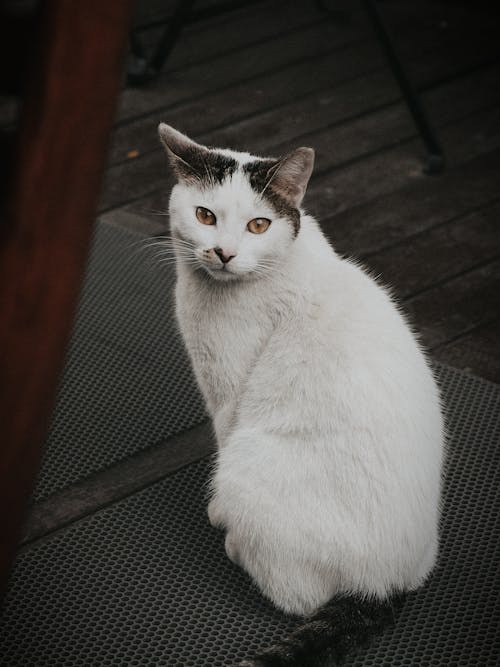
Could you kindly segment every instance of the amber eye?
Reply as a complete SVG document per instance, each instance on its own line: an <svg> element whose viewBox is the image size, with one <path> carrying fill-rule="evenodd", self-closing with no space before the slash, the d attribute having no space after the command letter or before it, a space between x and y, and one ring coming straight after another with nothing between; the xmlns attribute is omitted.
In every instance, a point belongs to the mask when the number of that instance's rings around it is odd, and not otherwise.
<svg viewBox="0 0 500 667"><path fill-rule="evenodd" d="M196 216L199 222L206 225L216 225L216 216L209 210L203 207L196 207Z"/></svg>
<svg viewBox="0 0 500 667"><path fill-rule="evenodd" d="M266 231L269 227L271 223L270 219L262 218L256 218L249 221L247 225L247 229L251 232L255 234L260 234Z"/></svg>

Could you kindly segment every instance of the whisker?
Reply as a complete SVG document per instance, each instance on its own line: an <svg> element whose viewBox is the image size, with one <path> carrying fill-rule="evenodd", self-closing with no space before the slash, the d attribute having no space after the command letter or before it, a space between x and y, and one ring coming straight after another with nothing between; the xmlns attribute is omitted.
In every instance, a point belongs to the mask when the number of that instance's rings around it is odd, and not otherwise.
<svg viewBox="0 0 500 667"><path fill-rule="evenodd" d="M183 251L193 251L195 247L193 243L173 238L164 237L160 239L149 239L144 244L144 248L151 250L169 250L178 252Z"/></svg>
<svg viewBox="0 0 500 667"><path fill-rule="evenodd" d="M178 258L171 258L168 257L164 258L158 258L158 263L170 263L175 264L178 260ZM199 264L198 260L197 260L193 258L189 259L188 258L184 258L180 260L183 264Z"/></svg>
<svg viewBox="0 0 500 667"><path fill-rule="evenodd" d="M170 241L181 244L186 244L193 245L193 242L171 235L160 235L156 236L150 237L144 240L146 241L159 242Z"/></svg>

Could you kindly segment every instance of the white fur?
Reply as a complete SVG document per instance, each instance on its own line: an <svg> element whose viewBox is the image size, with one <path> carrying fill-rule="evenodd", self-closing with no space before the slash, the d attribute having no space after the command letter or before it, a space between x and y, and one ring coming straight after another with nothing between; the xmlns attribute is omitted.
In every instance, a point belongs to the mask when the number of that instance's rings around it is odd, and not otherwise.
<svg viewBox="0 0 500 667"><path fill-rule="evenodd" d="M354 263L337 256L312 218L302 213L300 231L295 239L290 222L277 218L270 206L251 189L244 174L238 172L221 186L205 189L179 183L173 189L170 206L172 232L191 244L195 265L178 252L176 302L179 325L216 431L219 450L209 511L210 522L227 530L226 545L227 555L249 572L264 594L285 612L309 614L337 593L358 592L383 598L395 590L418 588L433 567L437 555L441 468L444 436L438 391L428 364L408 326L388 293ZM245 224L255 216L273 219L267 233L251 235ZM217 226L203 226L195 217L196 206L204 206L217 215ZM211 249L217 245L236 254L223 272ZM241 154L225 151L238 159Z"/></svg>

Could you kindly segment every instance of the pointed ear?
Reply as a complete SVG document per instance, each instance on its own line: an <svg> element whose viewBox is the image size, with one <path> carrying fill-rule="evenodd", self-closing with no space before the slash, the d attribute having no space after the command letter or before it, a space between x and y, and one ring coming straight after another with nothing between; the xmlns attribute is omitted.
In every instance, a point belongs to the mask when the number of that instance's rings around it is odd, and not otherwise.
<svg viewBox="0 0 500 667"><path fill-rule="evenodd" d="M312 148L300 147L284 157L278 160L276 164L271 167L268 172L269 186L273 190L289 201L298 209L304 197L309 179L313 170L314 160L314 151Z"/></svg>
<svg viewBox="0 0 500 667"><path fill-rule="evenodd" d="M166 150L170 164L179 180L192 181L201 179L206 168L206 160L209 153L209 149L191 140L185 135L164 123L160 123L158 129L159 136Z"/></svg>

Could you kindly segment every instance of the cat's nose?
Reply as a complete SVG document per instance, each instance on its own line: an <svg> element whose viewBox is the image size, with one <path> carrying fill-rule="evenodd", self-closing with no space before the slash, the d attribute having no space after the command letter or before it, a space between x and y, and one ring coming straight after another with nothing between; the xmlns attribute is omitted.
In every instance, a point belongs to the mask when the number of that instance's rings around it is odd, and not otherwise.
<svg viewBox="0 0 500 667"><path fill-rule="evenodd" d="M214 251L220 259L224 264L227 263L237 255L234 254L230 254L226 253L223 249L219 247L214 247Z"/></svg>

